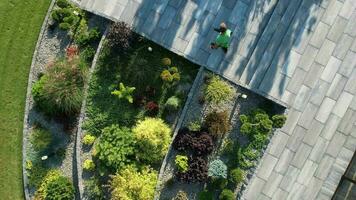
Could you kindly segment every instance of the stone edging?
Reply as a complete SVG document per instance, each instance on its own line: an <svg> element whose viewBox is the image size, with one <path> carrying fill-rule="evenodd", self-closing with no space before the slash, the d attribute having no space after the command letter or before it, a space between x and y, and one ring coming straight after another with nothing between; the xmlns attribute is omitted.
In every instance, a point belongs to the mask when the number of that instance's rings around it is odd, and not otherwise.
<svg viewBox="0 0 356 200"><path fill-rule="evenodd" d="M29 74L28 79L26 98L24 117L23 124L23 132L22 153L22 167L23 181L24 197L26 200L30 200L29 194L28 187L27 188L28 182L26 168L26 148L27 140L26 136L28 132L29 128L27 125L28 117L30 106L30 100L28 97L32 96L31 95L33 79L33 74L39 47L42 41L43 35L47 26L50 15L51 12L55 4L56 0L52 0L50 5L47 11L46 16L42 24L39 36L38 37L34 52L32 58L32 60Z"/></svg>
<svg viewBox="0 0 356 200"><path fill-rule="evenodd" d="M77 186L79 199L83 199L82 198L84 190L82 179L82 162L81 158L82 144L81 140L82 136L82 126L85 119L85 112L87 99L89 84L92 74L93 73L102 48L103 46L104 41L108 32L109 26L107 26L105 31L100 41L98 46L90 68L88 78L86 83L84 87L84 97L82 103L76 134L75 151L76 156L75 157L76 161L77 175Z"/></svg>
<svg viewBox="0 0 356 200"><path fill-rule="evenodd" d="M174 142L173 141L182 125L184 119L188 110L189 106L191 102L195 92L198 86L198 84L203 76L202 76L205 69L205 67L201 66L192 85L186 100L186 102L180 115L175 127L174 128L173 134L171 142ZM158 200L160 192L162 188L162 186L160 182L168 160L170 159L172 151L172 143L171 144L167 153L161 165L158 177L158 180L155 191L155 195L154 200Z"/></svg>

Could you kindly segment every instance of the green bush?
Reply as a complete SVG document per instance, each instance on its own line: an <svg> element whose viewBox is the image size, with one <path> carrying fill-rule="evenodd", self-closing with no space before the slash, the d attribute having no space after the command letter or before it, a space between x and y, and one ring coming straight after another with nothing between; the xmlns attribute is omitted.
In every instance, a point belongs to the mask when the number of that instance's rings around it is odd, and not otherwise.
<svg viewBox="0 0 356 200"><path fill-rule="evenodd" d="M166 108L168 108L168 110L173 111L177 110L179 108L180 104L180 102L181 102L179 98L175 96L171 96L173 97L168 98L165 104Z"/></svg>
<svg viewBox="0 0 356 200"><path fill-rule="evenodd" d="M72 57L72 59L58 60L52 64L47 67L44 75L33 85L32 92L35 101L38 108L42 111L49 115L59 115L64 114L68 116L76 114L80 111L83 95L84 84L86 80L87 69L84 63L82 63L78 57Z"/></svg>
<svg viewBox="0 0 356 200"><path fill-rule="evenodd" d="M171 67L162 71L160 76L163 81L169 83L174 83L179 81L180 79L180 73L177 67Z"/></svg>
<svg viewBox="0 0 356 200"><path fill-rule="evenodd" d="M217 136L220 136L226 133L231 129L231 125L229 121L229 116L227 111L220 112L214 111L207 115L205 119L205 123L208 128L210 133Z"/></svg>
<svg viewBox="0 0 356 200"><path fill-rule="evenodd" d="M59 24L59 28L63 30L69 30L71 28L71 24L70 24L66 22L63 22Z"/></svg>
<svg viewBox="0 0 356 200"><path fill-rule="evenodd" d="M84 191L84 195L89 199L102 200L104 199L104 195L100 185L99 180L94 177L92 177L88 180L84 181L84 186L85 184Z"/></svg>
<svg viewBox="0 0 356 200"><path fill-rule="evenodd" d="M228 183L227 179L223 178L212 178L209 183L208 185L208 189L213 191L220 190L224 189L228 184Z"/></svg>
<svg viewBox="0 0 356 200"><path fill-rule="evenodd" d="M231 100L234 94L234 92L232 88L229 84L222 80L217 76L213 76L210 80L208 84L205 89L205 99L209 102L216 104L218 104Z"/></svg>
<svg viewBox="0 0 356 200"><path fill-rule="evenodd" d="M175 163L177 168L179 172L187 172L188 170L188 158L187 156L177 155L175 159Z"/></svg>
<svg viewBox="0 0 356 200"><path fill-rule="evenodd" d="M33 187L38 188L46 175L48 173L49 169L43 166L41 162L36 161L32 162L33 161L28 161L26 164L27 176L29 181L29 185Z"/></svg>
<svg viewBox="0 0 356 200"><path fill-rule="evenodd" d="M272 127L273 123L269 118L268 114L265 111L258 109L251 111L248 116L244 115L240 115L240 120L242 123L240 130L241 133L248 136L251 139L257 135L267 135L272 132Z"/></svg>
<svg viewBox="0 0 356 200"><path fill-rule="evenodd" d="M195 120L197 121L191 121L188 126L188 129L191 131L200 131L201 129L201 124L200 120Z"/></svg>
<svg viewBox="0 0 356 200"><path fill-rule="evenodd" d="M85 62L90 63L93 59L95 55L96 52L95 49L89 46L85 48L84 47L84 51L83 49L80 54L80 58L84 61L87 61Z"/></svg>
<svg viewBox="0 0 356 200"><path fill-rule="evenodd" d="M215 178L227 178L227 167L224 162L219 159L215 160L210 163L209 162L208 176Z"/></svg>
<svg viewBox="0 0 356 200"><path fill-rule="evenodd" d="M170 66L172 63L171 59L169 58L162 58L161 62L163 66Z"/></svg>
<svg viewBox="0 0 356 200"><path fill-rule="evenodd" d="M187 193L181 190L179 190L174 198L174 200L189 200Z"/></svg>
<svg viewBox="0 0 356 200"><path fill-rule="evenodd" d="M90 134L86 134L83 138L83 144L88 145L92 145L95 141L96 137Z"/></svg>
<svg viewBox="0 0 356 200"><path fill-rule="evenodd" d="M272 118L273 123L273 127L275 128L279 128L283 127L284 123L285 125L286 120L286 116L284 115L274 115Z"/></svg>
<svg viewBox="0 0 356 200"><path fill-rule="evenodd" d="M59 23L63 22L63 18L70 16L73 14L71 10L72 9L67 8L63 8L61 9L56 9L52 11L51 15L52 19L56 21L58 23Z"/></svg>
<svg viewBox="0 0 356 200"><path fill-rule="evenodd" d="M139 121L135 127L133 128L133 132L137 140L138 150L136 154L139 159L146 162L151 163L156 163L160 161L165 155L168 149L171 138L171 130L169 126L161 119L155 118L146 118L145 120Z"/></svg>
<svg viewBox="0 0 356 200"><path fill-rule="evenodd" d="M219 196L219 200L235 200L235 196L233 192L234 191L232 191L228 189L224 189Z"/></svg>
<svg viewBox="0 0 356 200"><path fill-rule="evenodd" d="M215 199L213 197L213 193L212 191L204 190L198 193L198 200L211 200Z"/></svg>
<svg viewBox="0 0 356 200"><path fill-rule="evenodd" d="M74 188L72 183L69 179L69 178L62 176L59 171L55 170L53 170L48 172L46 176L43 180L39 188L36 192L34 199L36 200L40 200L44 199L49 200L73 200L74 198Z"/></svg>
<svg viewBox="0 0 356 200"><path fill-rule="evenodd" d="M52 134L46 129L39 125L35 125L31 132L30 137L30 141L33 147L36 151L42 151L48 148L52 141Z"/></svg>
<svg viewBox="0 0 356 200"><path fill-rule="evenodd" d="M119 89L117 90L112 91L111 94L116 96L120 99L126 99L129 103L133 103L133 99L132 95L134 91L137 88L133 87L126 86L122 83L119 84Z"/></svg>
<svg viewBox="0 0 356 200"><path fill-rule="evenodd" d="M67 0L57 0L56 4L57 4L58 7L63 8L67 8L69 5L70 7L70 5Z"/></svg>
<svg viewBox="0 0 356 200"><path fill-rule="evenodd" d="M237 185L238 184L242 182L243 182L244 178L244 174L245 172L239 168L236 168L232 170L231 171L229 175L229 180L233 183Z"/></svg>
<svg viewBox="0 0 356 200"><path fill-rule="evenodd" d="M259 156L260 154L257 150L252 148L252 144L251 147L249 144L249 146L243 149L243 154L245 158L252 161L252 160L256 160Z"/></svg>
<svg viewBox="0 0 356 200"><path fill-rule="evenodd" d="M113 176L111 182L110 180L111 198L113 200L144 200L153 199L156 185L157 181L157 172L153 170L148 169L144 169L139 173L133 166L129 166L124 169L120 171L114 176Z"/></svg>
<svg viewBox="0 0 356 200"><path fill-rule="evenodd" d="M131 158L134 153L134 137L129 128L123 127L121 128L117 125L112 125L112 126L104 128L95 149L96 149L99 160L105 165L116 169L120 169L131 162Z"/></svg>
<svg viewBox="0 0 356 200"><path fill-rule="evenodd" d="M84 161L83 165L83 169L89 171L91 171L95 169L95 162L94 164L93 160L88 159Z"/></svg>
<svg viewBox="0 0 356 200"><path fill-rule="evenodd" d="M89 31L87 26L86 23L81 21L80 26L79 24L78 30L75 35L74 38L75 43L81 47L85 47L92 44L100 39L100 32L98 28L94 28Z"/></svg>

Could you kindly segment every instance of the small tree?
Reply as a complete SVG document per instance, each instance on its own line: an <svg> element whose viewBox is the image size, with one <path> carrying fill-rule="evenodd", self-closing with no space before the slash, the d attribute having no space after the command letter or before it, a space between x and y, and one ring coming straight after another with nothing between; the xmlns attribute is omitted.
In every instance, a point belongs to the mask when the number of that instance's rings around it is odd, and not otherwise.
<svg viewBox="0 0 356 200"><path fill-rule="evenodd" d="M133 99L132 95L135 89L135 87L132 87L126 86L122 83L120 83L119 86L119 90L115 90L110 93L116 96L120 99L124 98L125 99L130 103L133 103Z"/></svg>

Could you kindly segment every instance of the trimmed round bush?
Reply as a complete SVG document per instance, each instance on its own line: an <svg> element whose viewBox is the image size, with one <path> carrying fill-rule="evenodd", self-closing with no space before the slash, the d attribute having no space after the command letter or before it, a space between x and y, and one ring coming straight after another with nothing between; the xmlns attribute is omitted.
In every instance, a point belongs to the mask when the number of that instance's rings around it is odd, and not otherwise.
<svg viewBox="0 0 356 200"><path fill-rule="evenodd" d="M170 66L172 63L171 59L169 58L162 58L161 62L163 66Z"/></svg>
<svg viewBox="0 0 356 200"><path fill-rule="evenodd" d="M36 125L31 132L30 137L30 141L33 147L36 151L42 151L48 148L48 147L52 141L52 135L48 130L44 128L39 125Z"/></svg>
<svg viewBox="0 0 356 200"><path fill-rule="evenodd" d="M204 92L206 100L211 103L218 104L231 100L234 94L234 92L231 86L226 82L222 80L217 76L213 76L210 80L206 87Z"/></svg>
<svg viewBox="0 0 356 200"><path fill-rule="evenodd" d="M229 116L227 111L220 112L214 111L213 111L206 116L205 121L206 126L207 126L210 133L215 136L220 136L226 133L231 130L231 125L229 121Z"/></svg>
<svg viewBox="0 0 356 200"><path fill-rule="evenodd" d="M169 126L161 119L155 118L150 118L148 117L143 120L138 122L132 131L137 141L138 150L136 154L139 159L148 163L156 163L160 161L164 157L167 152L171 138L171 130Z"/></svg>
<svg viewBox="0 0 356 200"><path fill-rule="evenodd" d="M165 104L166 108L167 108L171 111L174 111L178 109L180 105L180 99L178 97L174 96L173 96L169 98L168 98Z"/></svg>
<svg viewBox="0 0 356 200"><path fill-rule="evenodd" d="M285 115L274 115L273 117L272 115L273 127L276 128L282 128L285 123L287 118L286 117Z"/></svg>
<svg viewBox="0 0 356 200"><path fill-rule="evenodd" d="M219 196L219 200L235 200L235 196L233 192L234 191L232 191L228 189L224 189Z"/></svg>
<svg viewBox="0 0 356 200"><path fill-rule="evenodd" d="M110 180L111 198L113 200L146 200L153 199L156 185L157 181L157 172L153 170L146 168L139 172L132 166L127 166L126 168L120 171L115 175L113 176L111 182Z"/></svg>
<svg viewBox="0 0 356 200"><path fill-rule="evenodd" d="M175 163L178 170L178 171L183 172L189 171L188 170L188 157L186 156L181 155L177 155L175 158Z"/></svg>
<svg viewBox="0 0 356 200"><path fill-rule="evenodd" d="M235 184L239 184L239 183L243 182L244 178L244 172L243 170L239 168L234 168L236 169L231 170L229 178L230 181Z"/></svg>
<svg viewBox="0 0 356 200"><path fill-rule="evenodd" d="M216 178L227 178L227 167L224 162L219 159L217 159L209 163L208 175L211 177Z"/></svg>
<svg viewBox="0 0 356 200"><path fill-rule="evenodd" d="M91 171L95 169L95 162L94 164L93 160L88 159L84 161L83 168L84 170Z"/></svg>
<svg viewBox="0 0 356 200"><path fill-rule="evenodd" d="M83 144L88 145L92 145L95 141L96 137L90 134L86 134L83 138Z"/></svg>
<svg viewBox="0 0 356 200"><path fill-rule="evenodd" d="M102 200L104 199L104 195L101 187L100 184L99 180L95 177L91 177L90 179L84 181L84 196L88 198L89 199Z"/></svg>
<svg viewBox="0 0 356 200"><path fill-rule="evenodd" d="M189 200L187 193L181 190L179 190L174 198L174 200Z"/></svg>
<svg viewBox="0 0 356 200"><path fill-rule="evenodd" d="M203 132L198 134L194 137L193 137L189 144L190 144L190 147L193 152L194 155L203 156L201 155L206 155L210 154L213 150L213 141L212 137L207 133Z"/></svg>

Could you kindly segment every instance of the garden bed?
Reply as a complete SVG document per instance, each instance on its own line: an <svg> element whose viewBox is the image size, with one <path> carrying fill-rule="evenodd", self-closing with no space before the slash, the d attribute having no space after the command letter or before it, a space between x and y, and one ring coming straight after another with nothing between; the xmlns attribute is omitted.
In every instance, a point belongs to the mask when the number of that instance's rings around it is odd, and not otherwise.
<svg viewBox="0 0 356 200"><path fill-rule="evenodd" d="M206 70L203 76L200 80L189 105L186 113L183 117L183 122L167 157L167 162L163 169L159 182L157 198L163 200L175 198L179 191L184 191L189 199L217 199L223 189L228 189L233 191L233 199L240 199L241 192L248 180L254 172L260 158L261 158L270 138L273 134L275 128L268 134L261 144L261 148L257 150L254 149L250 152L257 152L253 159L245 160L238 157L247 145L254 142L247 134L242 134L240 130L242 123L240 119L240 115L248 115L252 111L258 108L265 110L270 119L277 114L283 114L284 108L263 97L241 87L216 77ZM218 103L209 102L205 93L207 85L215 78L220 81L216 89L227 91L220 84L225 83L232 91L229 98ZM211 127L207 128L207 116L215 111L217 113L226 113L228 122L231 126L227 129L225 134L216 135ZM210 171L213 160L217 164L226 166L224 177L213 178ZM177 167L179 167L176 162L177 155L182 156L187 156L189 165L186 172L182 173ZM205 159L206 165L199 170L209 170L204 173L196 169L193 173L189 171L192 163L196 162L196 157ZM232 183L230 173L234 168L239 168L242 175L236 183ZM208 147L208 143L201 142L204 137L205 141L207 137L211 137L213 142L213 147ZM183 138L187 133L189 136L186 142ZM194 174L199 174L198 180L194 179ZM195 144L186 144L190 141L196 141ZM189 131L183 127L191 127L188 129L197 129ZM224 124L224 120L220 120L220 124ZM197 156L197 148L200 149ZM183 174L188 173L188 177ZM219 164L220 161L225 164ZM180 147L180 151L176 150Z"/></svg>
<svg viewBox="0 0 356 200"><path fill-rule="evenodd" d="M132 199L152 199L159 169L170 142L172 134L188 94L199 68L198 66L148 40L134 33L124 23L116 23L110 28L89 85L85 115L82 132L80 133L83 143L80 147L83 166L84 192L83 199L108 199L111 195L112 199L119 199L126 195Z"/></svg>
<svg viewBox="0 0 356 200"><path fill-rule="evenodd" d="M43 97L43 90L38 88L40 79L45 82L42 78L46 76L49 77L53 76L54 68L60 70L62 65L67 64L68 54L69 51L75 49L74 55L80 64L89 68L93 54L98 44L99 35L95 36L96 39L85 45L79 45L74 37L80 35L81 33L86 34L86 30L78 30L80 21L83 26L86 21L89 31L96 27L98 28L98 34L102 33L106 26L107 21L103 18L86 13L62 0L55 5L50 7L41 32L31 68L26 105L24 132L24 183L26 198L33 199L36 193L38 199L43 193L39 194L38 190L44 182L45 177L58 178L65 177L65 179L73 183L73 196L75 191L77 177L76 172L75 147L75 138L77 118L77 112L70 115L57 114L59 113L49 111L57 105L48 103L44 103L46 100L39 98L38 94ZM68 16L72 14L77 16L77 23L73 20L70 28L64 30L63 27L59 28L60 18L54 19L53 10L59 10L66 7ZM77 63L72 63L74 68ZM87 52L86 56L82 52ZM73 12L75 9L78 13ZM63 88L58 90L62 91Z"/></svg>

